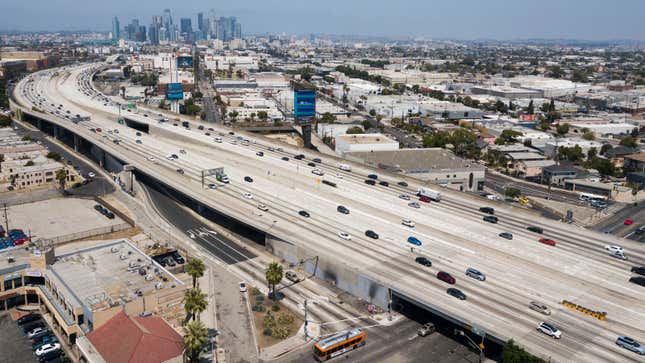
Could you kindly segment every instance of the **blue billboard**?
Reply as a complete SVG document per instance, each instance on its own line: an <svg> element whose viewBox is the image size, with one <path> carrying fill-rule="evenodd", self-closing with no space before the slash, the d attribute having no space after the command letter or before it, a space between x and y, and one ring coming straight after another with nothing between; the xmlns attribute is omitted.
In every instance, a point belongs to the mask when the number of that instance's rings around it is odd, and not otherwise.
<svg viewBox="0 0 645 363"><path fill-rule="evenodd" d="M166 95L166 99L171 100L182 100L183 98L183 91L182 84L180 83L169 83L167 84Z"/></svg>
<svg viewBox="0 0 645 363"><path fill-rule="evenodd" d="M301 119L313 118L316 113L316 109L315 105L316 101L316 95L315 90L310 89L302 90L294 89L294 116L296 120Z"/></svg>
<svg viewBox="0 0 645 363"><path fill-rule="evenodd" d="M180 68L193 68L193 57L191 56L179 56L177 59L177 67Z"/></svg>

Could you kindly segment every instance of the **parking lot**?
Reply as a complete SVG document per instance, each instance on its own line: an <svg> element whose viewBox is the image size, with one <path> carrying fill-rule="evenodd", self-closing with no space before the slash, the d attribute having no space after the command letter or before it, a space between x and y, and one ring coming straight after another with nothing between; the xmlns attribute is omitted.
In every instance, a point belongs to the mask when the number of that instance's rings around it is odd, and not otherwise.
<svg viewBox="0 0 645 363"><path fill-rule="evenodd" d="M0 349L0 363L32 363L37 361L33 353L30 340L25 336L23 336L21 330L8 313L0 314L0 342L2 342L2 349Z"/></svg>

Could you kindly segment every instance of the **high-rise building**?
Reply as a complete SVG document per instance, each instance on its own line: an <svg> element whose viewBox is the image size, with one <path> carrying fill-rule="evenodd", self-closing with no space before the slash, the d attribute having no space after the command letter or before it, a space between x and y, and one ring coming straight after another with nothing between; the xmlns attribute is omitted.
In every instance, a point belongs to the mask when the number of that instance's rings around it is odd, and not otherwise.
<svg viewBox="0 0 645 363"><path fill-rule="evenodd" d="M206 31L205 32L204 14L203 12L199 12L197 15L197 29L202 32L205 33Z"/></svg>
<svg viewBox="0 0 645 363"><path fill-rule="evenodd" d="M190 18L181 18L180 21L180 32L183 34L188 34L192 33L192 23Z"/></svg>
<svg viewBox="0 0 645 363"><path fill-rule="evenodd" d="M112 39L118 40L120 37L121 36L120 31L120 24L118 18L119 17L114 16L112 22Z"/></svg>
<svg viewBox="0 0 645 363"><path fill-rule="evenodd" d="M241 23L235 23L235 29L233 37L235 39L241 39L242 37L242 30Z"/></svg>

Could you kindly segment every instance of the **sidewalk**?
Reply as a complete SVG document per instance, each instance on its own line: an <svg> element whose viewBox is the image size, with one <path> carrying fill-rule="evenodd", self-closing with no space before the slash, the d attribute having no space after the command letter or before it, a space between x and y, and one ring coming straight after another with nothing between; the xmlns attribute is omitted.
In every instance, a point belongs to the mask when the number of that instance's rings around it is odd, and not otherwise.
<svg viewBox="0 0 645 363"><path fill-rule="evenodd" d="M281 342L265 348L260 348L259 358L264 361L269 361L280 357L291 352L302 348L310 344L319 337L319 329L317 325L309 323L307 328L308 336L305 340L304 327L304 323L297 334Z"/></svg>

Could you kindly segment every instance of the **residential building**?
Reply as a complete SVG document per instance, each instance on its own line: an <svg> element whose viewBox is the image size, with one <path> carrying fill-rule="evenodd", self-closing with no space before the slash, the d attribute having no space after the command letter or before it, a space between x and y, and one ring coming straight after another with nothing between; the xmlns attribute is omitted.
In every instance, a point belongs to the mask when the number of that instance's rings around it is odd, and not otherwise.
<svg viewBox="0 0 645 363"><path fill-rule="evenodd" d="M624 146L618 145L606 151L603 156L608 159L613 163L615 167L622 168L624 165L624 160L626 156L636 154L640 151L638 149Z"/></svg>
<svg viewBox="0 0 645 363"><path fill-rule="evenodd" d="M629 155L624 156L624 166L625 170L640 172L645 172L645 152L640 152L640 153Z"/></svg>

